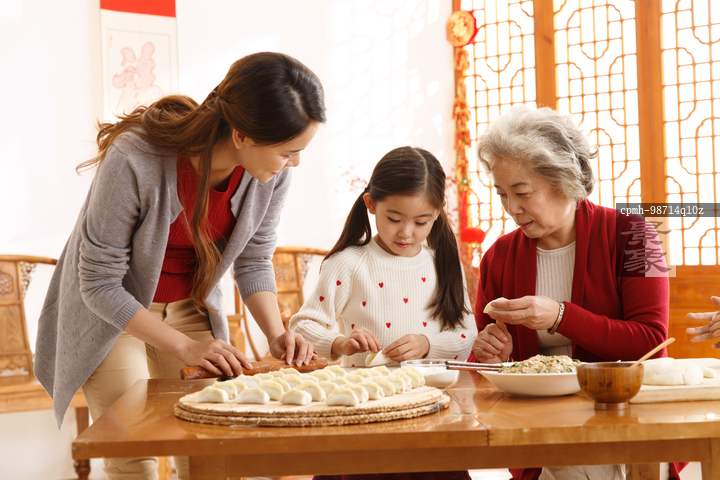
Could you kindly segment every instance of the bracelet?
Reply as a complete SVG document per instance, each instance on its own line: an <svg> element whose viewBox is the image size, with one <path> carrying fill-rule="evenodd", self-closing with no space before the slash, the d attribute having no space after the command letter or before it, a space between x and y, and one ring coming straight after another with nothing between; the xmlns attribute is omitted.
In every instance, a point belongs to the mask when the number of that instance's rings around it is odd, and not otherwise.
<svg viewBox="0 0 720 480"><path fill-rule="evenodd" d="M548 334L552 335L555 334L555 333L561 322L564 314L565 307L564 302L558 302L559 304L559 310L558 315L553 326L551 328L547 329Z"/></svg>

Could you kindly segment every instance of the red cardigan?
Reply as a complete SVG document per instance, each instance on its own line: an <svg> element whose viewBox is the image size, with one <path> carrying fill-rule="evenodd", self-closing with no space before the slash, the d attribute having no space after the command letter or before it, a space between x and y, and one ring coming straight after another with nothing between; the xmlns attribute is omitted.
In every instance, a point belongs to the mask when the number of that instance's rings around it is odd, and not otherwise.
<svg viewBox="0 0 720 480"><path fill-rule="evenodd" d="M617 235L617 231L628 232L632 222L644 222L640 218L619 215L616 210L598 206L586 200L580 202L576 215L576 247L571 302L565 302L565 313L557 331L572 341L573 357L585 362L627 360L636 360L667 338L669 313L669 284L666 276L657 277L617 276L623 266L635 258L626 252L639 248L631 244L633 235ZM537 241L527 237L519 229L499 238L486 252L481 261L475 313L478 331L482 331L493 319L483 312L485 305L498 297L513 299L536 294ZM506 324L513 339L513 360L524 360L540 353L536 331L523 326ZM511 470L515 478L524 480L535 479L540 475L540 469ZM670 479L679 478L678 473L685 464L672 464ZM656 249L663 247L647 242L648 247ZM667 356L663 350L654 356ZM477 361L472 353L469 361Z"/></svg>

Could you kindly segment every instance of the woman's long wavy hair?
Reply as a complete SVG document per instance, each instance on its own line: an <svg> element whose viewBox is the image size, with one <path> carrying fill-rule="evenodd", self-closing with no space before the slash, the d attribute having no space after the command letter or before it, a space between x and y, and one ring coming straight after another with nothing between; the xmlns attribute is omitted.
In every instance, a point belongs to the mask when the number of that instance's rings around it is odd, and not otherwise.
<svg viewBox="0 0 720 480"><path fill-rule="evenodd" d="M210 285L218 270L222 253L210 239L207 224L212 153L215 146L229 138L234 128L260 145L276 145L286 143L301 134L314 122L325 123L324 92L320 81L314 73L299 61L285 54L270 52L261 52L244 57L234 63L221 83L199 105L189 97L180 95L169 95L146 107L139 107L115 123L99 123L97 139L99 149L97 157L78 165L77 172L101 164L111 145L122 134L131 130L160 148L189 157L199 157L199 183L192 221L184 217L198 259L191 297L199 311L208 311L206 299Z"/></svg>
<svg viewBox="0 0 720 480"><path fill-rule="evenodd" d="M367 187L359 196L353 206L340 237L325 259L349 247L367 245L372 237L372 230L364 197L367 193L376 204L391 196L420 196L427 200L431 206L440 212L432 227L427 239L428 245L435 250L435 270L437 278L437 293L431 304L432 316L441 320L443 330L452 330L461 324L463 315L470 312L465 303L465 290L461 265L456 238L444 210L446 183L446 176L440 162L429 152L423 149L406 146L394 149L385 155L375 167Z"/></svg>

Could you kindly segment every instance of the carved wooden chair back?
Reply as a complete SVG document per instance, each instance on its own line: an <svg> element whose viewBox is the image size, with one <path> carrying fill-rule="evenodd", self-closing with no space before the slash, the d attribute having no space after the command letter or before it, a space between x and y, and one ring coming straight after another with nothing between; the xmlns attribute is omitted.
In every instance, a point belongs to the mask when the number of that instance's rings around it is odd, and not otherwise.
<svg viewBox="0 0 720 480"><path fill-rule="evenodd" d="M311 260L317 256L324 257L329 251L319 249L300 247L277 247L272 258L277 288L278 306L286 330L291 316L298 312L304 301L303 288L303 283L307 275ZM257 361L261 359L249 333L248 321L244 305L237 289L235 289L235 315L227 315L230 326L231 342L245 354L245 337Z"/></svg>

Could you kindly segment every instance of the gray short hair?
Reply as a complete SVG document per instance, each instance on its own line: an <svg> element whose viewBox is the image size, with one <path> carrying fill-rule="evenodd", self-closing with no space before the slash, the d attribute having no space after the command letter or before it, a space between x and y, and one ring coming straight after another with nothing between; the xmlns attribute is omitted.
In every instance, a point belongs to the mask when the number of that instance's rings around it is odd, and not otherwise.
<svg viewBox="0 0 720 480"><path fill-rule="evenodd" d="M520 161L528 172L546 180L557 193L570 201L576 202L586 198L594 188L595 180L590 161L598 155L597 146L591 144L586 135L575 125L570 116L561 114L549 108L532 109L524 105L515 105L499 118L490 124L483 134L479 136L477 149L479 161L490 176L495 161L502 159L514 159Z"/></svg>

